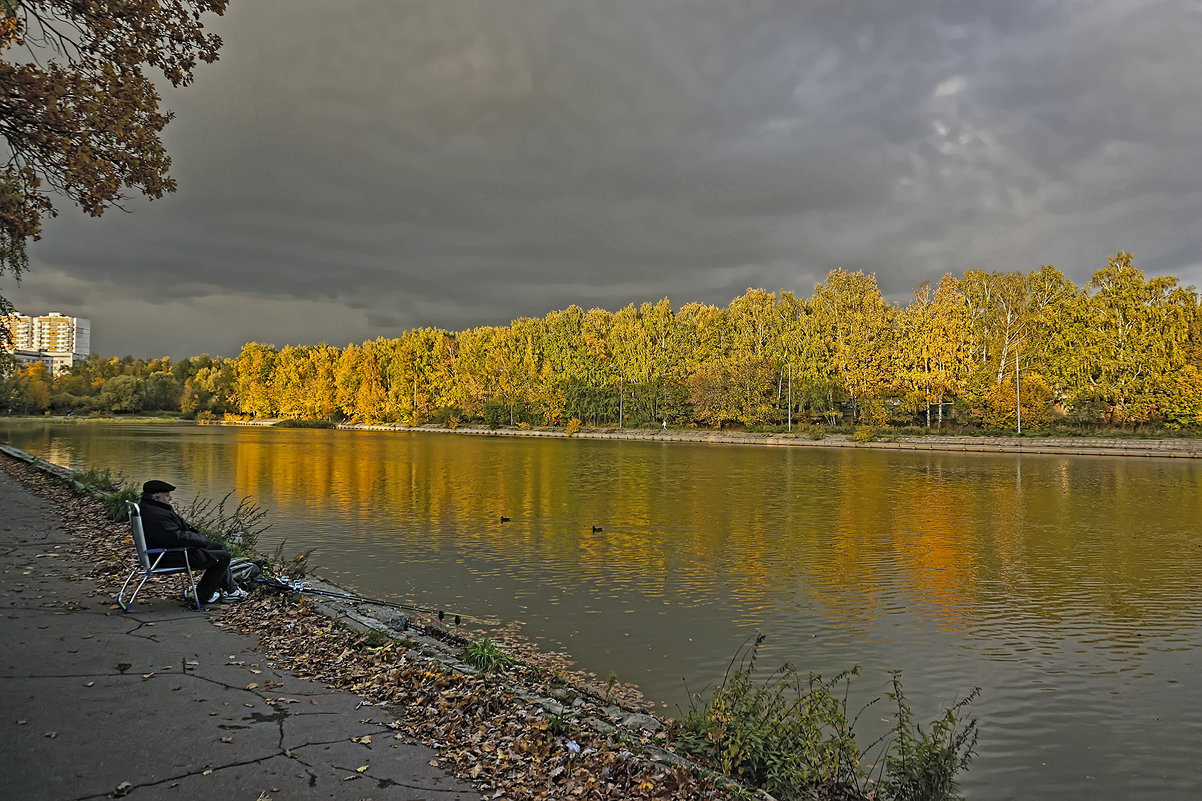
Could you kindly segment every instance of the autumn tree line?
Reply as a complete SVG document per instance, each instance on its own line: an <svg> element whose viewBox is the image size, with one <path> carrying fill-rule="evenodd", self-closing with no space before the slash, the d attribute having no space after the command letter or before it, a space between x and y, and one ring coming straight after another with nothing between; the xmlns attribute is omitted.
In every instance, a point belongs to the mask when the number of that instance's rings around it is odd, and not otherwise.
<svg viewBox="0 0 1202 801"><path fill-rule="evenodd" d="M493 426L562 424L572 418L597 426L671 425L768 430L815 423L936 427L950 422L993 429L1036 430L1058 419L1089 425L1202 428L1202 309L1197 292L1171 277L1146 278L1121 251L1082 288L1048 265L1026 274L972 271L918 287L905 307L885 301L873 275L834 269L808 298L751 288L724 308L692 302L674 311L666 299L618 310L569 308L499 326L481 326L458 333L426 327L356 345L274 346L250 342L236 358L200 356L178 361L93 357L54 379L39 364L12 370L0 385L0 409L13 413L172 410L191 418L231 415L316 421L410 424L480 422Z"/></svg>

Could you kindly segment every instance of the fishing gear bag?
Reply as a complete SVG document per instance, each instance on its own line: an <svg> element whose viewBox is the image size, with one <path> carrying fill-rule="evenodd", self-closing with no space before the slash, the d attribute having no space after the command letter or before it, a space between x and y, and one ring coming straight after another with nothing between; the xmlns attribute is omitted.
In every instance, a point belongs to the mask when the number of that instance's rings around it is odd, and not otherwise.
<svg viewBox="0 0 1202 801"><path fill-rule="evenodd" d="M246 585L251 583L262 571L262 567L261 563L255 561L244 557L239 557L232 560L229 567L230 575L241 585Z"/></svg>

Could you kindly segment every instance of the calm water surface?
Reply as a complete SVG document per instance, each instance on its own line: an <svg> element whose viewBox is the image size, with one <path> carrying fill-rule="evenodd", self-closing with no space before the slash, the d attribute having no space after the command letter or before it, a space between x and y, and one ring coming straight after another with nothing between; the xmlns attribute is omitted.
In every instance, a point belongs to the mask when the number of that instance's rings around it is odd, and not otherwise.
<svg viewBox="0 0 1202 801"><path fill-rule="evenodd" d="M961 454L664 443L488 438L439 434L0 422L0 439L62 465L110 467L139 482L153 475L179 484L178 499L236 491L269 510L274 526L264 537L264 551L287 539L286 553L314 547L318 574L363 593L523 623L523 633L549 650L568 651L585 670L639 684L648 699L675 715L694 692L719 681L733 653L759 630L768 636L761 664L771 669L787 661L829 675L858 663L865 671L853 686L853 705L885 693L890 669L900 669L915 712L925 721L978 685L984 694L972 707L982 726L977 757L962 786L972 801L1019 798L1180 799L1202 794L1202 611L1202 466L1187 460ZM868 729L888 713L883 702L864 715Z"/></svg>

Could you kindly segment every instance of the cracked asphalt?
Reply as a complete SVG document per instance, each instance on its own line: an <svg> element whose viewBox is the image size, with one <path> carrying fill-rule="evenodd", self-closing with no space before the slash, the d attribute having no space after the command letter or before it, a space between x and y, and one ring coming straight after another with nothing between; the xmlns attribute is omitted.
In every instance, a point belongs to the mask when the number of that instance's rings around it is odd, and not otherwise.
<svg viewBox="0 0 1202 801"><path fill-rule="evenodd" d="M87 543L73 541L53 508L0 471L0 644L0 795L24 801L113 798L293 801L307 799L468 801L481 795L440 766L436 750L411 742L385 709L273 668L269 655L258 652L256 640L215 626L203 614L172 600L151 599L127 615L102 599L90 597L82 580L87 565L73 555L86 550Z"/></svg>

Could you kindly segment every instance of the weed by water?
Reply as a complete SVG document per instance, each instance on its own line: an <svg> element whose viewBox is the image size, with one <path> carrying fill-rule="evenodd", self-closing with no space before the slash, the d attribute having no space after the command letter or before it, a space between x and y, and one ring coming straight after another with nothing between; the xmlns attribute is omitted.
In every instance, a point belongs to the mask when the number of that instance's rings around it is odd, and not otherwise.
<svg viewBox="0 0 1202 801"><path fill-rule="evenodd" d="M613 702L614 690L618 683L618 678L616 673L612 671L608 675L605 684L605 691L604 700L606 704L610 704Z"/></svg>
<svg viewBox="0 0 1202 801"><path fill-rule="evenodd" d="M227 545L235 555L255 554L259 536L272 525L264 522L267 512L250 499L243 497L231 508L232 491L216 501L198 496L179 511L180 515L200 532Z"/></svg>
<svg viewBox="0 0 1202 801"><path fill-rule="evenodd" d="M913 720L913 715L902 690L899 672L893 671L892 676L893 691L887 696L898 706L893 729L894 741L885 758L885 774L879 788L884 797L898 801L950 801L958 798L956 775L968 767L973 756L978 734L976 718L962 720L963 709L979 696L979 687L957 702L929 725L926 733Z"/></svg>
<svg viewBox="0 0 1202 801"><path fill-rule="evenodd" d="M758 787L779 798L796 797L805 789L833 782L857 785L862 775L857 750L843 699L834 692L860 671L855 667L828 680L815 673L802 674L789 664L762 680L756 676L757 650L763 639L762 634L751 648L737 653L722 683L707 702L697 698L683 721L680 741L687 750L707 758L729 776L751 786Z"/></svg>
<svg viewBox="0 0 1202 801"><path fill-rule="evenodd" d="M128 487L133 487L120 475L107 468L103 469L92 467L87 470L74 473L74 479L86 492L105 493L115 492Z"/></svg>
<svg viewBox="0 0 1202 801"><path fill-rule="evenodd" d="M483 672L495 672L502 671L516 664L514 659L505 654L490 638L486 637L480 640L468 643L464 649L464 661Z"/></svg>
<svg viewBox="0 0 1202 801"><path fill-rule="evenodd" d="M306 551L300 552L289 558L284 556L284 549L288 540L284 539L278 544L268 561L273 572L294 581L302 579L310 573L309 557L315 552L316 548L312 548Z"/></svg>
<svg viewBox="0 0 1202 801"><path fill-rule="evenodd" d="M679 748L710 763L732 778L782 799L803 797L819 788L844 787L863 793L869 781L853 731L858 716L847 718L847 697L851 679L859 674L858 666L826 680L816 672L803 674L789 664L762 679L757 677L757 649L764 639L761 634L750 649L739 649L723 681L708 700L697 696L675 734ZM978 696L979 690L953 705L924 730L915 724L901 687L899 673L893 673L893 691L888 696L898 707L891 733L877 743L885 743L883 766L875 797L892 801L949 801L957 798L955 776L969 765L977 737L975 719L963 720L965 707Z"/></svg>
<svg viewBox="0 0 1202 801"><path fill-rule="evenodd" d="M364 632L354 641L354 645L369 648L379 648L389 644L394 641L391 633L385 630L377 628L370 628Z"/></svg>
<svg viewBox="0 0 1202 801"><path fill-rule="evenodd" d="M571 729L570 724L571 717L567 711L557 713L548 713L546 724L546 728L547 734L551 737L565 737L569 734Z"/></svg>
<svg viewBox="0 0 1202 801"><path fill-rule="evenodd" d="M99 498L103 505L107 518L116 522L128 519L127 501L139 501L140 494L136 487L125 480L119 473L115 473L109 469L100 469L92 467L85 471L74 473L72 477L77 492L83 494L91 494Z"/></svg>

